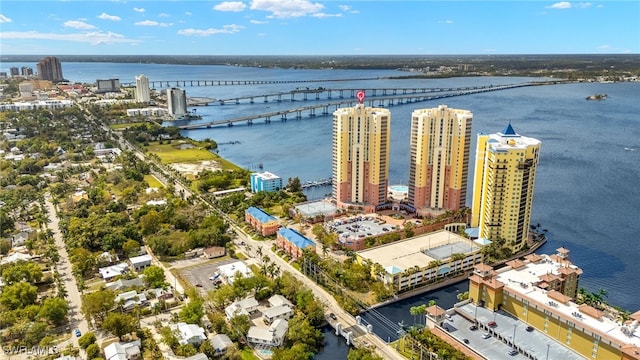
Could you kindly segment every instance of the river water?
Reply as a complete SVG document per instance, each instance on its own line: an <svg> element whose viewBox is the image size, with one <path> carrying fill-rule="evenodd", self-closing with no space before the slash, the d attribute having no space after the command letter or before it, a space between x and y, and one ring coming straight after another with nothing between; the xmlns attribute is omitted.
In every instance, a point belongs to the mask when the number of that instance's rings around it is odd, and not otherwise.
<svg viewBox="0 0 640 360"><path fill-rule="evenodd" d="M638 265L640 222L640 100L640 83L577 83L573 84L527 87L402 105L392 107L390 183L407 184L408 176L410 114L415 109L445 105L470 110L474 115L472 132L499 132L509 121L518 133L541 140L542 146L534 193L532 224L540 223L547 230L548 242L537 252L554 253L556 248L563 246L569 249L571 260L583 269L580 285L592 291L607 289L609 302L634 312L640 309L640 269ZM334 82L324 81L330 79L347 79L407 75L403 72L386 70L306 70L253 68L226 66L194 66L154 64L62 63L65 78L75 81L93 83L97 79L119 78L121 82L134 82L135 75L144 74L152 80L321 80L316 82L297 84L203 87L186 87L187 95L222 99L236 96L269 94L301 88L426 88L508 84L537 80L532 78L482 77L418 80L394 80L388 79ZM297 175L303 181L325 178L331 176L331 115L281 122L275 119L269 125L256 120L253 126L242 125L185 131L183 135L198 139L211 138L221 143L237 141L241 144L220 146L219 155L241 166L256 169L258 165L286 179ZM290 101L263 103L199 107L196 111L206 121L229 119L239 116L307 105L315 102ZM413 321L407 308L429 302L424 295L413 306L409 300L378 310L389 315L393 323ZM609 97L602 101L585 101L586 96L605 92ZM313 190L308 197L319 198L331 191L329 187ZM1 63L0 71L7 71L12 66L32 66L36 64ZM475 136L471 145L470 178L472 182Z"/></svg>

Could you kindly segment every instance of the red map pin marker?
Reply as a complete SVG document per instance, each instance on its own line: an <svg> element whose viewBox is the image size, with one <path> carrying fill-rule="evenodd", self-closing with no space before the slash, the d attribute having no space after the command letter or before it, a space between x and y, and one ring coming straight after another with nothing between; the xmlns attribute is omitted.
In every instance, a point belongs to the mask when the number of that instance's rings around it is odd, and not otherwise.
<svg viewBox="0 0 640 360"><path fill-rule="evenodd" d="M356 92L356 97L358 100L360 104L362 104L365 97L365 92L362 90L360 90Z"/></svg>

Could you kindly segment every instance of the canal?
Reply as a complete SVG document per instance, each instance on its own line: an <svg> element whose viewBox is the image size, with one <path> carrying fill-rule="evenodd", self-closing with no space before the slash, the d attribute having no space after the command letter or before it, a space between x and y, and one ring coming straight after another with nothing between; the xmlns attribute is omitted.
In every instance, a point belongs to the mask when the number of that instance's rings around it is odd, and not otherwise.
<svg viewBox="0 0 640 360"><path fill-rule="evenodd" d="M452 308L455 303L459 302L456 295L468 291L468 280L464 280L440 289L427 292L410 297L399 301L378 307L361 315L364 324L371 324L373 327L373 331L377 336L386 341L394 341L398 339L399 335L398 331L404 326L405 328L419 323L424 325L425 320L424 316L414 316L410 314L411 307L427 304L433 299L439 307L446 309ZM345 342L344 338L336 336L331 327L326 327L322 329L325 336L325 346L323 350L315 356L315 359L325 360L346 359L349 349Z"/></svg>

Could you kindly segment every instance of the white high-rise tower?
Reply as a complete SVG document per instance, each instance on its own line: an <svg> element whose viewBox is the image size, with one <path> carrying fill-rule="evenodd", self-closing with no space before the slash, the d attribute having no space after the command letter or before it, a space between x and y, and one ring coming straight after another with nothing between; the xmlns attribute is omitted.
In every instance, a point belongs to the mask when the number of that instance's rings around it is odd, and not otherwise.
<svg viewBox="0 0 640 360"><path fill-rule="evenodd" d="M149 79L145 75L141 74L141 75L136 76L136 90L135 97L136 101L146 103L150 102L150 96Z"/></svg>

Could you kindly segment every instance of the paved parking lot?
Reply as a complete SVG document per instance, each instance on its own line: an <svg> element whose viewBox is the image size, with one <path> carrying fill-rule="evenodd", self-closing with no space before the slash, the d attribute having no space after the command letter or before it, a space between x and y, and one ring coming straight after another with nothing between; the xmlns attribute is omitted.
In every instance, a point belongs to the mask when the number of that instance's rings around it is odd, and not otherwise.
<svg viewBox="0 0 640 360"><path fill-rule="evenodd" d="M465 345L470 348L490 359L552 359L575 360L585 358L554 340L538 330L526 331L527 324L502 311L493 312L481 307L476 308L473 304L467 304L456 309L464 313L471 319L476 318L480 327L476 330L469 329L473 322L458 314L452 314L451 318L445 321L444 325L449 331L450 335L464 343L464 339L469 340ZM514 355L507 354L513 347L515 337L515 346L518 350L518 354ZM495 320L496 326L488 326L487 324ZM483 337L484 333L489 335Z"/></svg>
<svg viewBox="0 0 640 360"><path fill-rule="evenodd" d="M374 237L384 233L390 232L396 230L394 225L385 223L384 221L372 216L359 216L355 217L337 220L326 224L327 230L336 232L342 241L350 237L354 239L368 237Z"/></svg>
<svg viewBox="0 0 640 360"><path fill-rule="evenodd" d="M202 264L180 269L179 271L185 279L205 293L215 288L213 282L209 279L215 272L219 266L238 261L237 259L228 258L220 261L208 262Z"/></svg>

